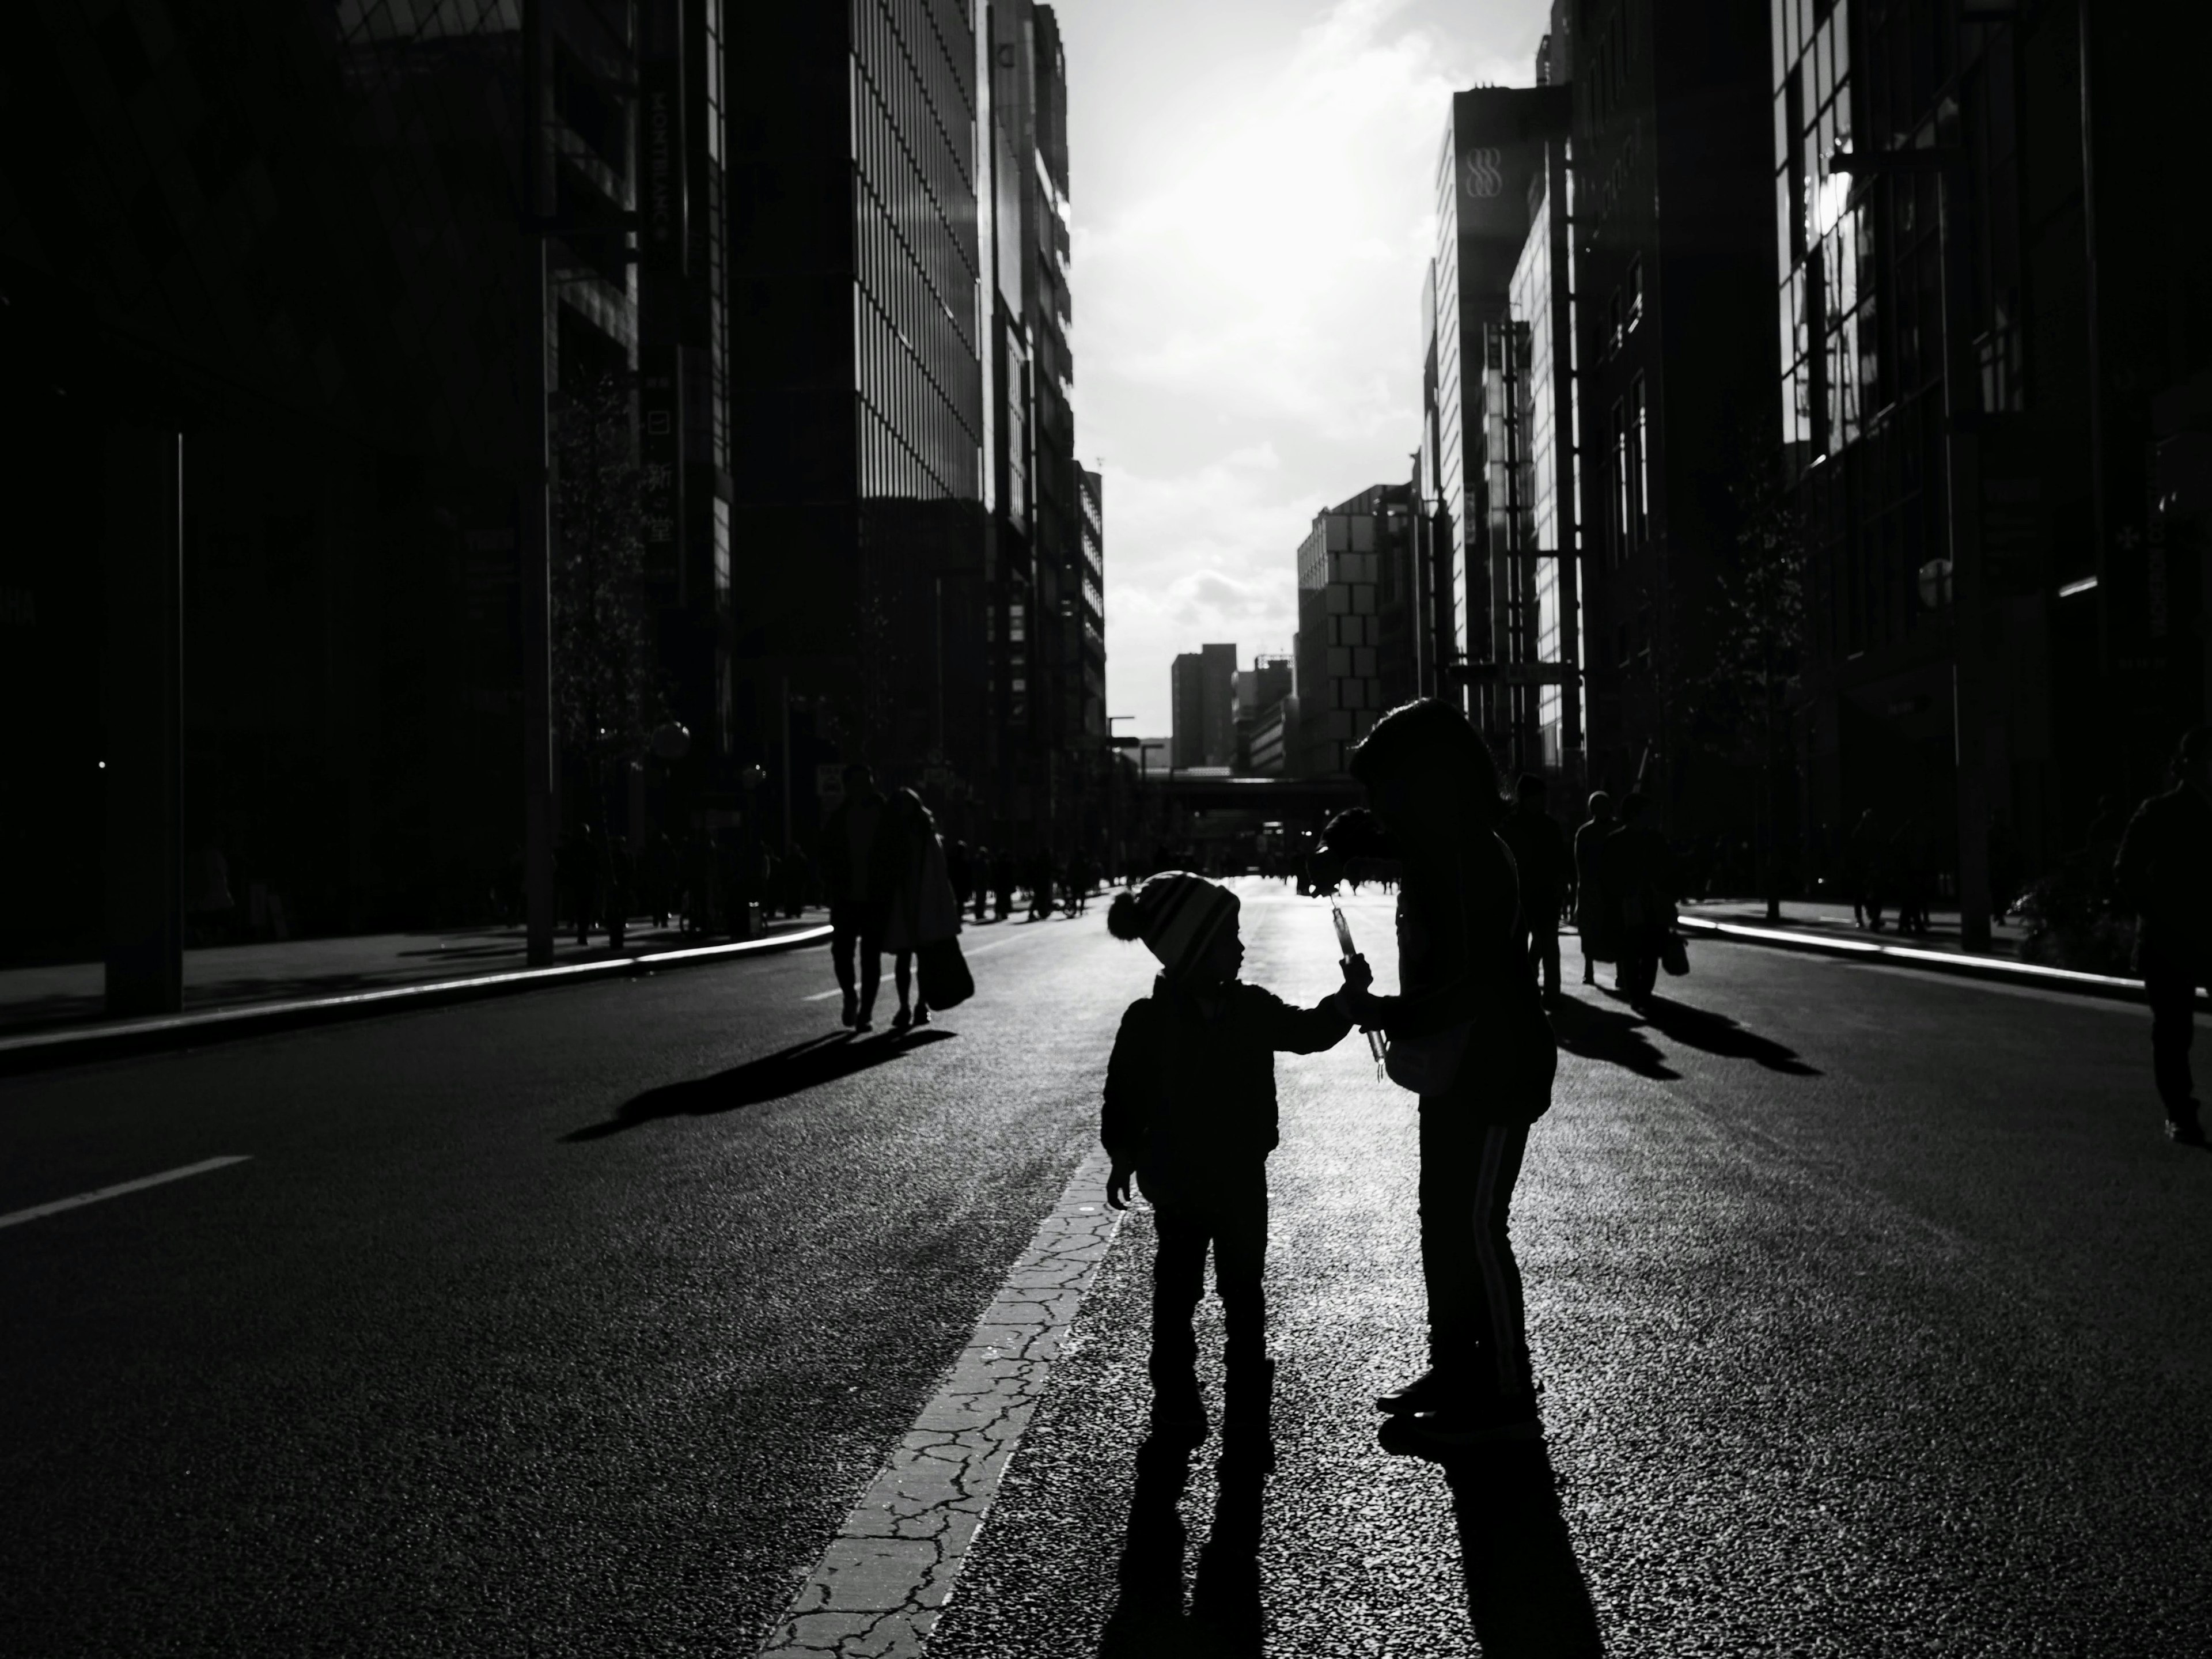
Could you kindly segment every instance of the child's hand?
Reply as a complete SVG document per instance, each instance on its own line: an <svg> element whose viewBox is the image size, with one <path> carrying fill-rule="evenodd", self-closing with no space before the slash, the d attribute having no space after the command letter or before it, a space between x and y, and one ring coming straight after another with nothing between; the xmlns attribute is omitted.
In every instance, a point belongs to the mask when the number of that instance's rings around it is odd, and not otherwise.
<svg viewBox="0 0 2212 1659"><path fill-rule="evenodd" d="M1373 970L1362 953L1341 959L1346 988L1355 992L1364 992L1370 988L1374 981Z"/></svg>
<svg viewBox="0 0 2212 1659"><path fill-rule="evenodd" d="M1344 1016L1363 1030L1372 1030L1380 1025L1382 1011L1382 1003L1364 987L1348 984L1333 995Z"/></svg>
<svg viewBox="0 0 2212 1659"><path fill-rule="evenodd" d="M1133 1169L1132 1165L1116 1161L1112 1166L1106 1190L1107 1201L1111 1209L1126 1210L1128 1206Z"/></svg>

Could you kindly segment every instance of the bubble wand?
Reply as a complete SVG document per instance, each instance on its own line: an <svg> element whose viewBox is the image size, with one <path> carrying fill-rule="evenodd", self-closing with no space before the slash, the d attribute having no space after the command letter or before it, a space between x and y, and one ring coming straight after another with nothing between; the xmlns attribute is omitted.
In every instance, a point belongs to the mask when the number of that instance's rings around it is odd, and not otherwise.
<svg viewBox="0 0 2212 1659"><path fill-rule="evenodd" d="M1358 955L1347 921L1338 902L1332 896L1332 915L1343 961L1346 964ZM1387 1042L1382 1032L1370 1029L1364 1034L1376 1064L1378 1081L1386 1078Z"/></svg>

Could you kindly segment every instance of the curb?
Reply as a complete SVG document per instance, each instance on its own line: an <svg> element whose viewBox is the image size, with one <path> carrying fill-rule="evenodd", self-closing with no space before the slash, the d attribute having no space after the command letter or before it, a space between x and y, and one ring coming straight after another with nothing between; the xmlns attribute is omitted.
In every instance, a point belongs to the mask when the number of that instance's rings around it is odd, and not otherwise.
<svg viewBox="0 0 2212 1659"><path fill-rule="evenodd" d="M1678 915L1676 925L1684 933L1857 961L1879 962L1954 976L2059 992L2102 1000L2147 1005L2147 995L2141 980L1901 945L1797 933L1776 928ZM2198 1006L2209 1006L2200 991Z"/></svg>
<svg viewBox="0 0 2212 1659"><path fill-rule="evenodd" d="M662 969L702 965L752 955L775 954L826 941L833 930L826 924L761 939L659 951L586 963L396 987L338 995L245 1005L0 1039L0 1076L100 1060L497 997L534 989L638 975Z"/></svg>

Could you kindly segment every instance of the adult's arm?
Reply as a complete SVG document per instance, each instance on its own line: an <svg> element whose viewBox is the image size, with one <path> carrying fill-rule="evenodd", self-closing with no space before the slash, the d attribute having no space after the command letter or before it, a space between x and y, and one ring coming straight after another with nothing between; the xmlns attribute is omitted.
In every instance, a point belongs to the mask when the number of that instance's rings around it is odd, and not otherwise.
<svg viewBox="0 0 2212 1659"><path fill-rule="evenodd" d="M2158 860L2157 854L2158 827L2157 797L2143 803L2130 820L2122 837L2114 866L2115 887L2124 904L2140 915L2153 907Z"/></svg>

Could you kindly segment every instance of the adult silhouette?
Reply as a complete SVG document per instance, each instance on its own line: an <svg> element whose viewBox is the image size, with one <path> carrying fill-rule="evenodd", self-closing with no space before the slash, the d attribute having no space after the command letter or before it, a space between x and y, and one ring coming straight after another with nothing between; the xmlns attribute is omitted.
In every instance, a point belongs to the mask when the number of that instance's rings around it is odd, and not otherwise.
<svg viewBox="0 0 2212 1659"><path fill-rule="evenodd" d="M1429 1322L1430 1369L1376 1402L1387 1413L1408 1417L1414 1437L1451 1446L1538 1433L1520 1278L1507 1219L1530 1127L1548 1107L1558 1051L1530 969L1513 861L1498 831L1506 807L1489 748L1458 708L1422 699L1386 714L1352 755L1350 771L1368 792L1369 811L1340 815L1329 829L1331 851L1381 860L1373 872L1396 878L1400 996L1342 992L1359 1024L1389 1034L1391 1076L1419 1095L1420 1230Z"/></svg>
<svg viewBox="0 0 2212 1659"><path fill-rule="evenodd" d="M2182 1144L2202 1145L2205 1140L2190 1063L2196 988L2212 982L2212 727L2199 726L2183 736L2172 763L2172 787L2142 804L2122 837L2113 876L2121 901L2138 915L2135 960L2151 1007L2154 1079L2166 1112L2167 1135Z"/></svg>

